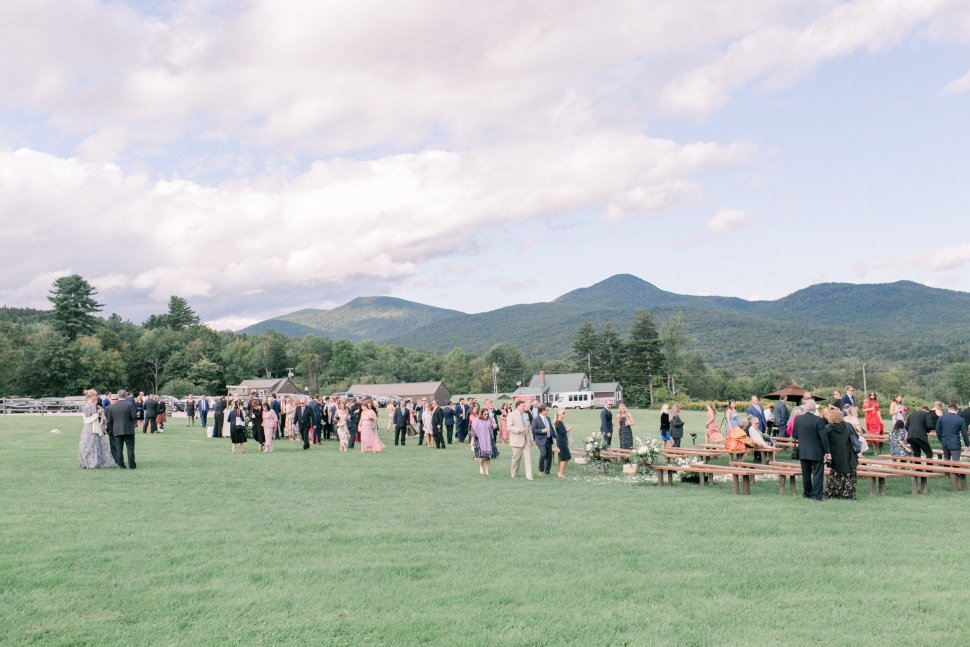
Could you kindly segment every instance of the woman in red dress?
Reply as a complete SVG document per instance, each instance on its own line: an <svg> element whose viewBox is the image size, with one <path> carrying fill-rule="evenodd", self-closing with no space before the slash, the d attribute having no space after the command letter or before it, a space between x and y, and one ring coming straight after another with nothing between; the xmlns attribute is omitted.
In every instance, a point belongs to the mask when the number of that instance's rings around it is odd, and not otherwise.
<svg viewBox="0 0 970 647"><path fill-rule="evenodd" d="M884 431L884 424L881 417L880 406L875 391L870 391L866 400L863 405L863 410L865 413L865 420L866 432L874 434L882 434Z"/></svg>

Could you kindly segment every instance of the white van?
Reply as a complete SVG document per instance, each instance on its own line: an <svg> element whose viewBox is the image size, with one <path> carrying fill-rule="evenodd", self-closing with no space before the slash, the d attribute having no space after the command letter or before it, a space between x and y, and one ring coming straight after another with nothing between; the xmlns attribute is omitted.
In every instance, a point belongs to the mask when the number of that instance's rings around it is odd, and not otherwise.
<svg viewBox="0 0 970 647"><path fill-rule="evenodd" d="M593 408L594 404L594 395L592 391L582 391L578 392L570 392L560 393L557 399L552 405L554 408L567 409L578 409Z"/></svg>

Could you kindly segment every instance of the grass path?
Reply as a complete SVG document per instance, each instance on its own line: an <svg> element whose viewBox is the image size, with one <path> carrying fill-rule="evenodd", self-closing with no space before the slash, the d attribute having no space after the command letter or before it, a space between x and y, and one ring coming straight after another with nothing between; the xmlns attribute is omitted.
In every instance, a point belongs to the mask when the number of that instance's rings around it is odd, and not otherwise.
<svg viewBox="0 0 970 647"><path fill-rule="evenodd" d="M732 497L729 483L705 489L686 483L669 490L598 477L572 464L570 479L511 480L506 476L510 454L505 445L489 479L482 479L464 446L438 451L410 445L377 455L339 454L333 443L302 452L295 443L280 442L272 455L230 456L228 441L210 440L174 419L165 435L137 435L138 471L83 471L75 466L80 419L0 416L0 592L0 644L79 645L956 645L970 642L970 595L964 557L970 528L970 496L949 491L948 482L932 480L928 497L909 496L907 483L891 483L888 497L869 497L865 486L858 502L811 502L777 495L773 481L756 484L751 498ZM594 412L571 415L577 428L591 428ZM690 414L687 427L702 433L702 416ZM55 423L64 433L48 433Z"/></svg>

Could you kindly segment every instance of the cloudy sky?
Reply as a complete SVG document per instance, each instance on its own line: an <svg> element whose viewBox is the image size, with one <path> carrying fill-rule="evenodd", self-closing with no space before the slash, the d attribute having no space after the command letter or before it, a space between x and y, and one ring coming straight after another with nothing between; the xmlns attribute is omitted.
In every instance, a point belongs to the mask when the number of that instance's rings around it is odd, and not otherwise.
<svg viewBox="0 0 970 647"><path fill-rule="evenodd" d="M336 306L358 295L385 294L472 312L549 299L617 273L632 273L675 292L774 298L819 281L882 282L907 279L970 292L970 127L970 0L764 0L538 1L171 1L4 0L0 10L0 304L43 307L50 284L59 275L78 272L96 285L105 309L140 322L175 294L187 297L205 321L232 328L299 308Z"/></svg>

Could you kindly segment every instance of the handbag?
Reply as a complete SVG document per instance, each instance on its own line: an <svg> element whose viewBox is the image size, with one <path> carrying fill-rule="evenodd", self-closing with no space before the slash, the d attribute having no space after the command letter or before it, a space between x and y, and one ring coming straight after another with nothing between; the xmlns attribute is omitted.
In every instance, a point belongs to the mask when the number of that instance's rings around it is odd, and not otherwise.
<svg viewBox="0 0 970 647"><path fill-rule="evenodd" d="M849 435L853 448L856 453L859 453L863 451L862 447L861 440L854 430L850 430Z"/></svg>

